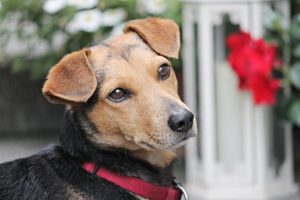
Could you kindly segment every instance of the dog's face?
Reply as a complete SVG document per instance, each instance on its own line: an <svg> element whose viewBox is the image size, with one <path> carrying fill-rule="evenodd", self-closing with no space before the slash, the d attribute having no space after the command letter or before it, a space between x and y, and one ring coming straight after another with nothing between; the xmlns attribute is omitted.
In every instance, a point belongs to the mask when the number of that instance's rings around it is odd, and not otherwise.
<svg viewBox="0 0 300 200"><path fill-rule="evenodd" d="M188 138L196 133L196 125L194 117L187 107L180 99L177 92L177 80L175 74L167 57L177 57L179 49L179 34L178 27L170 20L164 20L151 18L129 22L123 35L108 40L99 45L70 54L53 67L43 88L44 95L53 103L64 103L70 105L75 109L83 106L92 96L96 94L96 102L90 109L83 109L85 117L81 119L87 132L87 136L92 142L105 147L125 148L133 151L143 149L152 151L169 149L179 146ZM91 123L94 131L89 131Z"/></svg>

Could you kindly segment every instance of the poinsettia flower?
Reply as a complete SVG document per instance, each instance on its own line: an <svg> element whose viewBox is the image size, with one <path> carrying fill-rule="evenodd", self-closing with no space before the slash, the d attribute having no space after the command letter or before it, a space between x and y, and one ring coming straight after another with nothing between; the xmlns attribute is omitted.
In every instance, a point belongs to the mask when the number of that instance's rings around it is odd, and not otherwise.
<svg viewBox="0 0 300 200"><path fill-rule="evenodd" d="M74 6L79 9L86 9L95 7L99 2L98 0L68 0L68 1L67 5L72 6Z"/></svg>
<svg viewBox="0 0 300 200"><path fill-rule="evenodd" d="M248 90L252 92L255 104L274 104L276 97L276 92L280 86L278 80L272 80L272 72L275 66L276 62L278 63L276 56L277 47L273 44L268 44L262 39L254 40L248 33L242 32L232 34L228 37L226 42L229 49L230 49L230 53L228 57L228 61L234 71L237 75L239 80L239 88L244 90Z"/></svg>
<svg viewBox="0 0 300 200"><path fill-rule="evenodd" d="M103 12L102 17L102 22L104 26L114 26L118 24L119 24L125 20L127 14L125 10L121 8L117 8L119 9L109 9Z"/></svg>
<svg viewBox="0 0 300 200"><path fill-rule="evenodd" d="M43 10L48 13L51 14L53 14L57 12L65 7L67 3L67 0L46 0L43 5Z"/></svg>
<svg viewBox="0 0 300 200"><path fill-rule="evenodd" d="M83 31L90 32L94 32L98 30L102 24L102 22L101 17L102 19L101 12L97 9L93 9L91 10L87 10L78 12L67 26L66 28L68 32L73 33L75 33L81 30Z"/></svg>
<svg viewBox="0 0 300 200"><path fill-rule="evenodd" d="M255 62L258 64L253 66L253 71L255 71L257 73L261 73L267 76L270 74L274 66L275 59L276 55L276 46L269 44L268 44L262 39L260 39L254 42L253 53L253 57L252 55L253 62Z"/></svg>
<svg viewBox="0 0 300 200"><path fill-rule="evenodd" d="M249 45L249 41L250 43L252 39L250 35L250 34L243 31L241 31L237 33L233 33L227 37L226 43L229 48L234 51L235 50L240 50L243 46L248 45Z"/></svg>
<svg viewBox="0 0 300 200"><path fill-rule="evenodd" d="M255 72L256 73L264 73L266 76L271 72L274 65L276 54L276 46L266 43L263 39L255 40L251 38L249 34L242 32L239 34L235 33L229 36L227 40L227 44L231 51L231 52L228 58L229 61L237 72L237 73L241 75L245 75L245 71L247 73Z"/></svg>
<svg viewBox="0 0 300 200"><path fill-rule="evenodd" d="M263 75L257 74L256 75L250 76L248 82L249 88L252 93L254 102L256 104L263 104L272 105L276 103L276 93L277 91L280 87L280 82L279 80L275 80L269 79Z"/></svg>

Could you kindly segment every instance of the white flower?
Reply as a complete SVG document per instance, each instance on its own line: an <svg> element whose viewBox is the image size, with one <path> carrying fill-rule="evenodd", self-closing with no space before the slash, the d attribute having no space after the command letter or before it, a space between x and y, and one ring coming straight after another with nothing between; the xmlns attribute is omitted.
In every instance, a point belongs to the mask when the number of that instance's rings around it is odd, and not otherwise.
<svg viewBox="0 0 300 200"><path fill-rule="evenodd" d="M147 12L151 14L157 15L161 14L167 10L167 6L164 0L139 0L137 5L138 7L139 12Z"/></svg>
<svg viewBox="0 0 300 200"><path fill-rule="evenodd" d="M123 32L124 26L125 28L125 23L120 23L122 24L119 24L113 27L110 33L110 37L116 36L122 34Z"/></svg>
<svg viewBox="0 0 300 200"><path fill-rule="evenodd" d="M53 14L64 8L66 6L67 0L46 0L43 5L43 7L44 11L45 11L50 14Z"/></svg>
<svg viewBox="0 0 300 200"><path fill-rule="evenodd" d="M28 37L36 34L38 30L38 25L32 22L33 21L28 21L26 20L19 24L19 27L22 31L23 35Z"/></svg>
<svg viewBox="0 0 300 200"><path fill-rule="evenodd" d="M94 32L98 30L102 24L101 17L101 12L97 9L91 9L93 10L89 10L78 12L67 26L66 28L68 32L73 33L75 33L81 30L88 32Z"/></svg>
<svg viewBox="0 0 300 200"><path fill-rule="evenodd" d="M19 38L17 34L11 34L9 38L6 42L5 46L1 47L3 48L3 50L8 57L13 57L22 55L26 55L28 52L28 46L27 42Z"/></svg>
<svg viewBox="0 0 300 200"><path fill-rule="evenodd" d="M34 40L33 40L30 45L29 50L30 48L29 55L27 55L31 58L36 58L44 55L49 52L50 48L48 41L38 38Z"/></svg>
<svg viewBox="0 0 300 200"><path fill-rule="evenodd" d="M68 23L66 27L66 31L73 34L77 33L80 29L80 28L76 22L75 23L74 19Z"/></svg>
<svg viewBox="0 0 300 200"><path fill-rule="evenodd" d="M20 27L19 25L21 22L23 18L24 20L24 16L21 11L17 11L15 12L10 12L6 14L5 18L1 19L0 28L0 33L2 30L6 30L3 32L12 33L17 32ZM1 39L0 42L1 44Z"/></svg>
<svg viewBox="0 0 300 200"><path fill-rule="evenodd" d="M52 39L51 44L53 49L55 50L59 50L65 43L68 37L67 34L63 33L65 32L60 31L56 31L53 36Z"/></svg>
<svg viewBox="0 0 300 200"><path fill-rule="evenodd" d="M37 35L26 39L21 38L16 34L11 34L10 37L5 45L2 49L6 56L10 57L11 58L18 56L26 56L30 58L35 58L46 54L50 49L47 41L39 38L38 37Z"/></svg>
<svg viewBox="0 0 300 200"><path fill-rule="evenodd" d="M114 26L120 23L125 20L127 14L125 10L121 8L118 9L109 9L103 12L102 18L104 27L105 26Z"/></svg>
<svg viewBox="0 0 300 200"><path fill-rule="evenodd" d="M98 0L68 0L68 5L70 6L74 6L79 9L84 9L91 8L95 7L98 3Z"/></svg>

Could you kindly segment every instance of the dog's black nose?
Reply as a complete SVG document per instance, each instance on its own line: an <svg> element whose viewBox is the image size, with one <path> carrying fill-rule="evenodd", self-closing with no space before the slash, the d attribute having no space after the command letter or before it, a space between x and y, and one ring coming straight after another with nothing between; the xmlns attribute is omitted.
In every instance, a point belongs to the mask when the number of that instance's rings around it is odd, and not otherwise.
<svg viewBox="0 0 300 200"><path fill-rule="evenodd" d="M168 124L170 128L174 131L181 132L186 132L192 127L193 123L194 116L193 113L185 109L182 109L182 110L178 112L173 114L169 117Z"/></svg>

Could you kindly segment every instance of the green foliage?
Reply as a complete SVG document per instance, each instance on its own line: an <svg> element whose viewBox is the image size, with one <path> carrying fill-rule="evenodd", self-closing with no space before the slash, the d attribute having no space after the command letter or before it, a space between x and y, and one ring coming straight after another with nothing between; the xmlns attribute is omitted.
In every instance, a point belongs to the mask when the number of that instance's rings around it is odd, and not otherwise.
<svg viewBox="0 0 300 200"><path fill-rule="evenodd" d="M288 109L288 116L291 122L297 125L300 125L300 100L299 100L292 102Z"/></svg>
<svg viewBox="0 0 300 200"><path fill-rule="evenodd" d="M291 82L295 88L296 87L298 89L300 89L300 63L296 63L294 66L293 65L289 71L289 77L291 81Z"/></svg>
<svg viewBox="0 0 300 200"><path fill-rule="evenodd" d="M23 71L28 71L34 79L43 78L51 67L58 62L61 57L70 52L99 43L106 38L111 36L111 34L129 20L139 18L143 18L151 16L166 18L172 18L180 25L181 21L180 10L181 6L179 0L155 0L165 6L165 9L155 8L149 9L149 2L154 0L98 0L96 4L92 7L86 8L79 8L73 5L67 5L55 12L47 12L44 7L47 0L26 0L22 1L16 0L1 0L0 15L0 66L9 66L14 74ZM69 31L68 28L79 12L94 10L99 10L102 14L112 9L121 9L126 12L125 17L114 24L108 25L101 25L96 31L90 31L82 29L75 31ZM174 67L180 66L180 60L173 63ZM60 40L59 45L55 44L55 40ZM119 16L112 16L111 18L117 19ZM67 2L67 0L57 0L58 2L63 1Z"/></svg>
<svg viewBox="0 0 300 200"><path fill-rule="evenodd" d="M295 1L291 1L292 15L291 22L288 27L284 26L283 19L284 21L284 16L279 12L275 8L271 14L265 18L265 24L268 30L266 37L266 40L276 42L279 49L279 56L283 59L284 63L284 68L282 68L283 79L282 80L284 90L278 94L278 101L274 112L284 120L292 123L297 126L300 126L300 44L300 1L299 0Z"/></svg>

